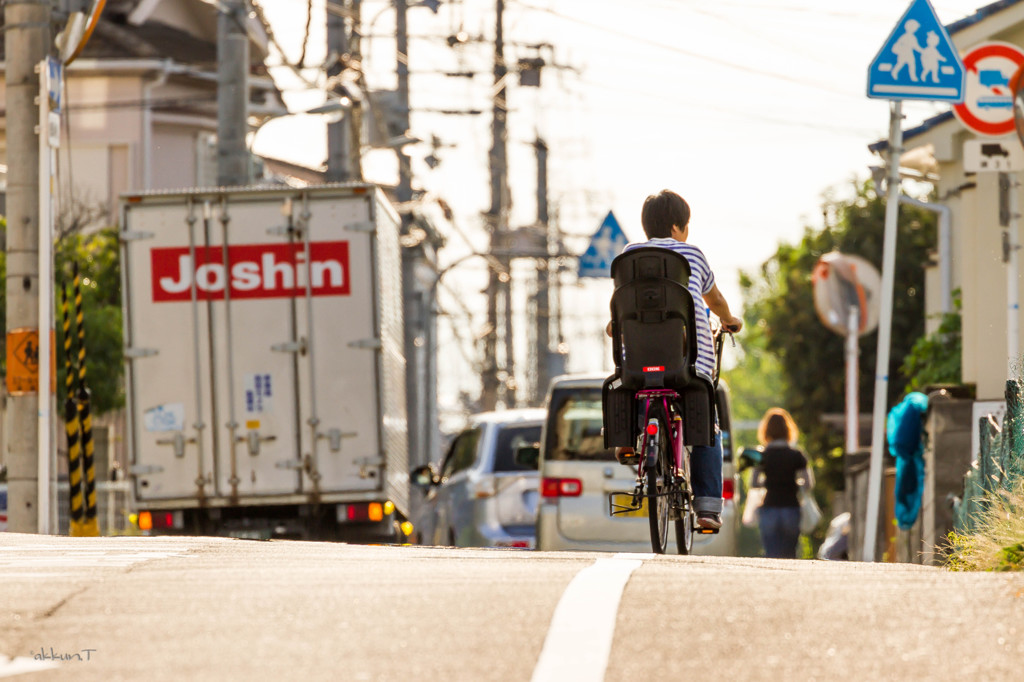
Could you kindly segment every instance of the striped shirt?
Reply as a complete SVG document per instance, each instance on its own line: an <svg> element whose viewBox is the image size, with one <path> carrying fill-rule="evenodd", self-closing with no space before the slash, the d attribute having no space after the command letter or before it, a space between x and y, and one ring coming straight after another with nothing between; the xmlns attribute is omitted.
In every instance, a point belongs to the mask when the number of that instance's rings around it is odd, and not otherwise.
<svg viewBox="0 0 1024 682"><path fill-rule="evenodd" d="M653 246L667 248L684 256L690 265L691 273L688 284L688 289L694 301L697 335L698 356L695 363L698 373L709 380L713 377L715 358L711 329L706 305L703 300L703 295L709 293L715 285L714 275L702 251L696 246L670 238L653 238L646 242L626 244L624 252L634 248Z"/></svg>

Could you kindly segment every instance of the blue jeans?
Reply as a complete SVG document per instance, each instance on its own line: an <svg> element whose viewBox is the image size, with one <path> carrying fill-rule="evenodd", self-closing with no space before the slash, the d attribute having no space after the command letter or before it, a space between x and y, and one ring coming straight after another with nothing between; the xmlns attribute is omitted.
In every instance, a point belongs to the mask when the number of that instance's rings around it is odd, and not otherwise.
<svg viewBox="0 0 1024 682"><path fill-rule="evenodd" d="M713 446L694 446L691 451L691 478L694 494L694 507L697 512L706 511L717 513L721 513L723 504L722 496L723 482L723 455L720 432L716 425L714 442Z"/></svg>
<svg viewBox="0 0 1024 682"><path fill-rule="evenodd" d="M800 512L799 507L768 507L762 506L759 510L759 525L762 542L767 558L781 558L792 559L796 558L797 546L799 538Z"/></svg>

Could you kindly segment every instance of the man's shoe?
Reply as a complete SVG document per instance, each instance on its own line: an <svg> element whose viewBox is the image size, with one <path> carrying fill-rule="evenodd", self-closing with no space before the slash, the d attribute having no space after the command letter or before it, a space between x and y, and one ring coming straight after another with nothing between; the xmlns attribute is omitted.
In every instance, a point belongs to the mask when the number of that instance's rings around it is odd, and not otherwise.
<svg viewBox="0 0 1024 682"><path fill-rule="evenodd" d="M632 447L617 447L614 452L617 461L621 464L626 465L636 464L639 460L639 459Z"/></svg>
<svg viewBox="0 0 1024 682"><path fill-rule="evenodd" d="M721 515L718 513L706 511L697 512L697 527L712 530L719 530L722 525Z"/></svg>

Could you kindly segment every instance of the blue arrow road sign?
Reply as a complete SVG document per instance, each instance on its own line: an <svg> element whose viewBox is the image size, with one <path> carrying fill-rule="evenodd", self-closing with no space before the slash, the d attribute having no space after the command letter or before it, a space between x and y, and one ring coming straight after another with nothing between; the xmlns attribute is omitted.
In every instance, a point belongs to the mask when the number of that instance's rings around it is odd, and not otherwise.
<svg viewBox="0 0 1024 682"><path fill-rule="evenodd" d="M628 241L613 213L609 212L593 237L586 251L579 259L578 277L609 277L611 261L620 253Z"/></svg>
<svg viewBox="0 0 1024 682"><path fill-rule="evenodd" d="M963 100L965 85L965 69L957 51L944 27L939 21L929 0L913 0L872 62L869 68L867 97L895 100L911 99L959 102Z"/></svg>

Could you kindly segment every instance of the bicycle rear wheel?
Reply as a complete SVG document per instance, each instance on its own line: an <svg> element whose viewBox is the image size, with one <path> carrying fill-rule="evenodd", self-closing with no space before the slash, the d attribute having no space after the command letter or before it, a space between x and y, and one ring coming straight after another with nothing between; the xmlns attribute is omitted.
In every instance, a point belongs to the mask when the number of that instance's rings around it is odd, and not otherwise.
<svg viewBox="0 0 1024 682"><path fill-rule="evenodd" d="M657 424L657 433L652 439L649 435L645 452L648 511L652 548L655 553L662 554L667 550L671 502L669 487L671 476L668 453L668 431L664 428L665 424L660 418L650 420Z"/></svg>

